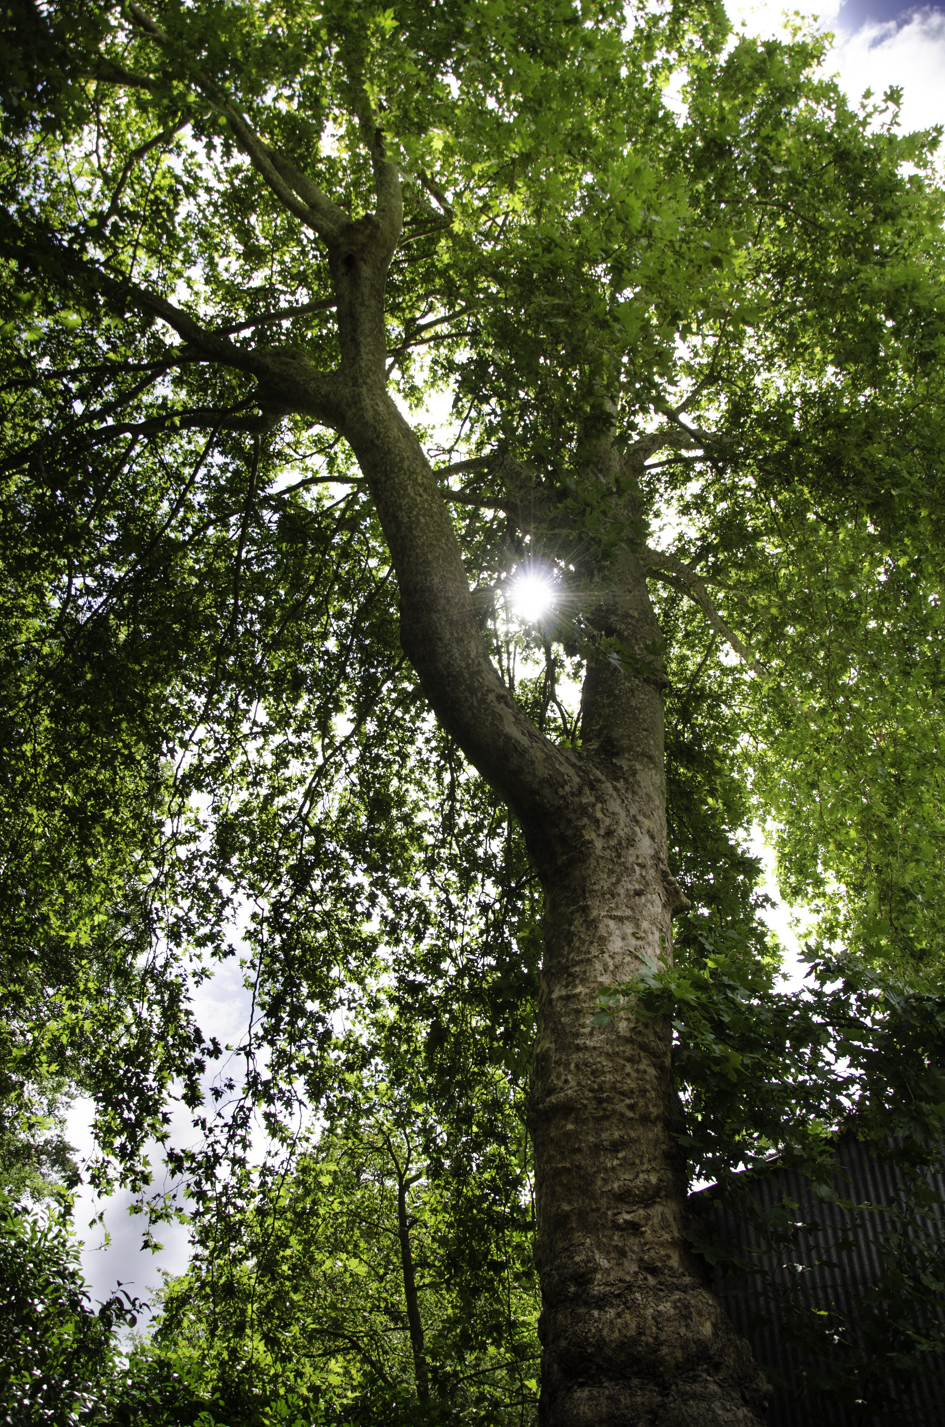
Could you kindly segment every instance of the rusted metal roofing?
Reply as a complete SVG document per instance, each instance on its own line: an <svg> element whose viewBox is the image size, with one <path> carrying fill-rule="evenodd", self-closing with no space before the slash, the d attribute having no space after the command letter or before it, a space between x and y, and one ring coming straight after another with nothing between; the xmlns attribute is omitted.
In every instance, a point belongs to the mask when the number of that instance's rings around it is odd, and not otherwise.
<svg viewBox="0 0 945 1427"><path fill-rule="evenodd" d="M910 1198L909 1175L850 1135L837 1139L837 1172L831 1190L846 1206L821 1199L801 1173L774 1166L765 1173L739 1177L769 1227L750 1223L751 1214L721 1202L715 1189L691 1196L695 1225L731 1247L749 1270L731 1265L714 1269L713 1287L776 1389L768 1414L769 1427L875 1427L891 1423L906 1427L945 1427L945 1355L914 1349L899 1359L911 1379L908 1386L890 1387L885 1364L898 1349L891 1332L887 1350L873 1342L872 1357L864 1358L864 1342L857 1325L869 1300L883 1306L879 1285L896 1283L896 1247L913 1268L929 1244L941 1256L945 1247L945 1174L926 1172L925 1181L940 1199L920 1207L905 1235L895 1210ZM817 1374L824 1369L840 1378L846 1371L851 1387L846 1404L818 1389ZM824 1324L818 1351L797 1342L796 1323ZM927 1327L939 1331L945 1322L944 1304L930 1310ZM862 1367L850 1369L858 1352Z"/></svg>

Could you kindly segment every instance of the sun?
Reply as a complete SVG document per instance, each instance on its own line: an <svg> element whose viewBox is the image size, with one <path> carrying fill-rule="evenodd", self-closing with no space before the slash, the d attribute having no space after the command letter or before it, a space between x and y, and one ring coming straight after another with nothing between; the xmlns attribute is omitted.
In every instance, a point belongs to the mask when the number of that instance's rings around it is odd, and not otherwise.
<svg viewBox="0 0 945 1427"><path fill-rule="evenodd" d="M541 619L550 609L555 602L556 594L554 583L547 573L532 569L525 569L513 576L509 586L509 599L513 612L525 622L532 623Z"/></svg>

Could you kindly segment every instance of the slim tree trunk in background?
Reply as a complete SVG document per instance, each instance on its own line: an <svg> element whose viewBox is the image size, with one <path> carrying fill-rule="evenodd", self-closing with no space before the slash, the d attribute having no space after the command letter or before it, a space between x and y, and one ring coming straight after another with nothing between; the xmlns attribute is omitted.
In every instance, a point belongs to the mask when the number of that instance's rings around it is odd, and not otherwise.
<svg viewBox="0 0 945 1427"><path fill-rule="evenodd" d="M408 1200L409 1187L421 1177L409 1175L409 1158L405 1155L402 1165L388 1139L387 1148L394 1166L397 1183L397 1227L405 1305L413 1360L417 1400L426 1403L429 1399L429 1374L411 1239L411 1219Z"/></svg>

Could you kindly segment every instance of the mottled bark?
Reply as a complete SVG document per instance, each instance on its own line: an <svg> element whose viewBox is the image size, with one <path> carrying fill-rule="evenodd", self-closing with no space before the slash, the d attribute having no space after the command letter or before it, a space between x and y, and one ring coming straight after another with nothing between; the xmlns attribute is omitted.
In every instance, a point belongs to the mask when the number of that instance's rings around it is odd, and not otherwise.
<svg viewBox="0 0 945 1427"><path fill-rule="evenodd" d="M585 682L582 732L588 786L574 805L570 839L532 839L545 890L545 941L534 1074L529 1119L535 1149L538 1205L537 1253L542 1287L542 1391L540 1421L544 1427L611 1427L630 1423L667 1427L750 1426L764 1415L766 1384L691 1260L684 1235L685 1169L672 1134L674 1116L669 1025L622 1015L607 1029L591 1024L601 990L672 957L671 918L683 900L667 865L662 699L657 657L650 675L621 672L606 660L591 666ZM600 628L641 651L659 635L639 562L629 551L616 572L616 587L595 618Z"/></svg>

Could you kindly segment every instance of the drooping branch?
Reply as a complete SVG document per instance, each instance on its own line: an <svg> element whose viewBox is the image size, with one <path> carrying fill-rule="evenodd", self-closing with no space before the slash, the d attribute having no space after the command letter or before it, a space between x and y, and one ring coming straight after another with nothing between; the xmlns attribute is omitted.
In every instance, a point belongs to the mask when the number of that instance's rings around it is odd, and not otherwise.
<svg viewBox="0 0 945 1427"><path fill-rule="evenodd" d="M236 415L240 407L229 409L201 408L185 413L173 412L135 422L123 422L102 426L69 443L71 450L90 450L126 436L138 438L157 435L165 431L204 430L243 432L257 436L271 429L279 421L277 416L264 414L248 415ZM34 441L0 460L0 473L15 470L27 464L48 448L48 434L43 434Z"/></svg>
<svg viewBox="0 0 945 1427"><path fill-rule="evenodd" d="M142 313L160 318L206 358L212 358L229 366L249 371L258 371L258 363L252 353L238 347L222 336L207 330L195 319L159 295L121 275L112 273L74 252L58 241L46 230L37 226L29 229L8 218L0 231L0 252L20 264L70 279L76 286L85 285L114 305L124 308L130 306Z"/></svg>

